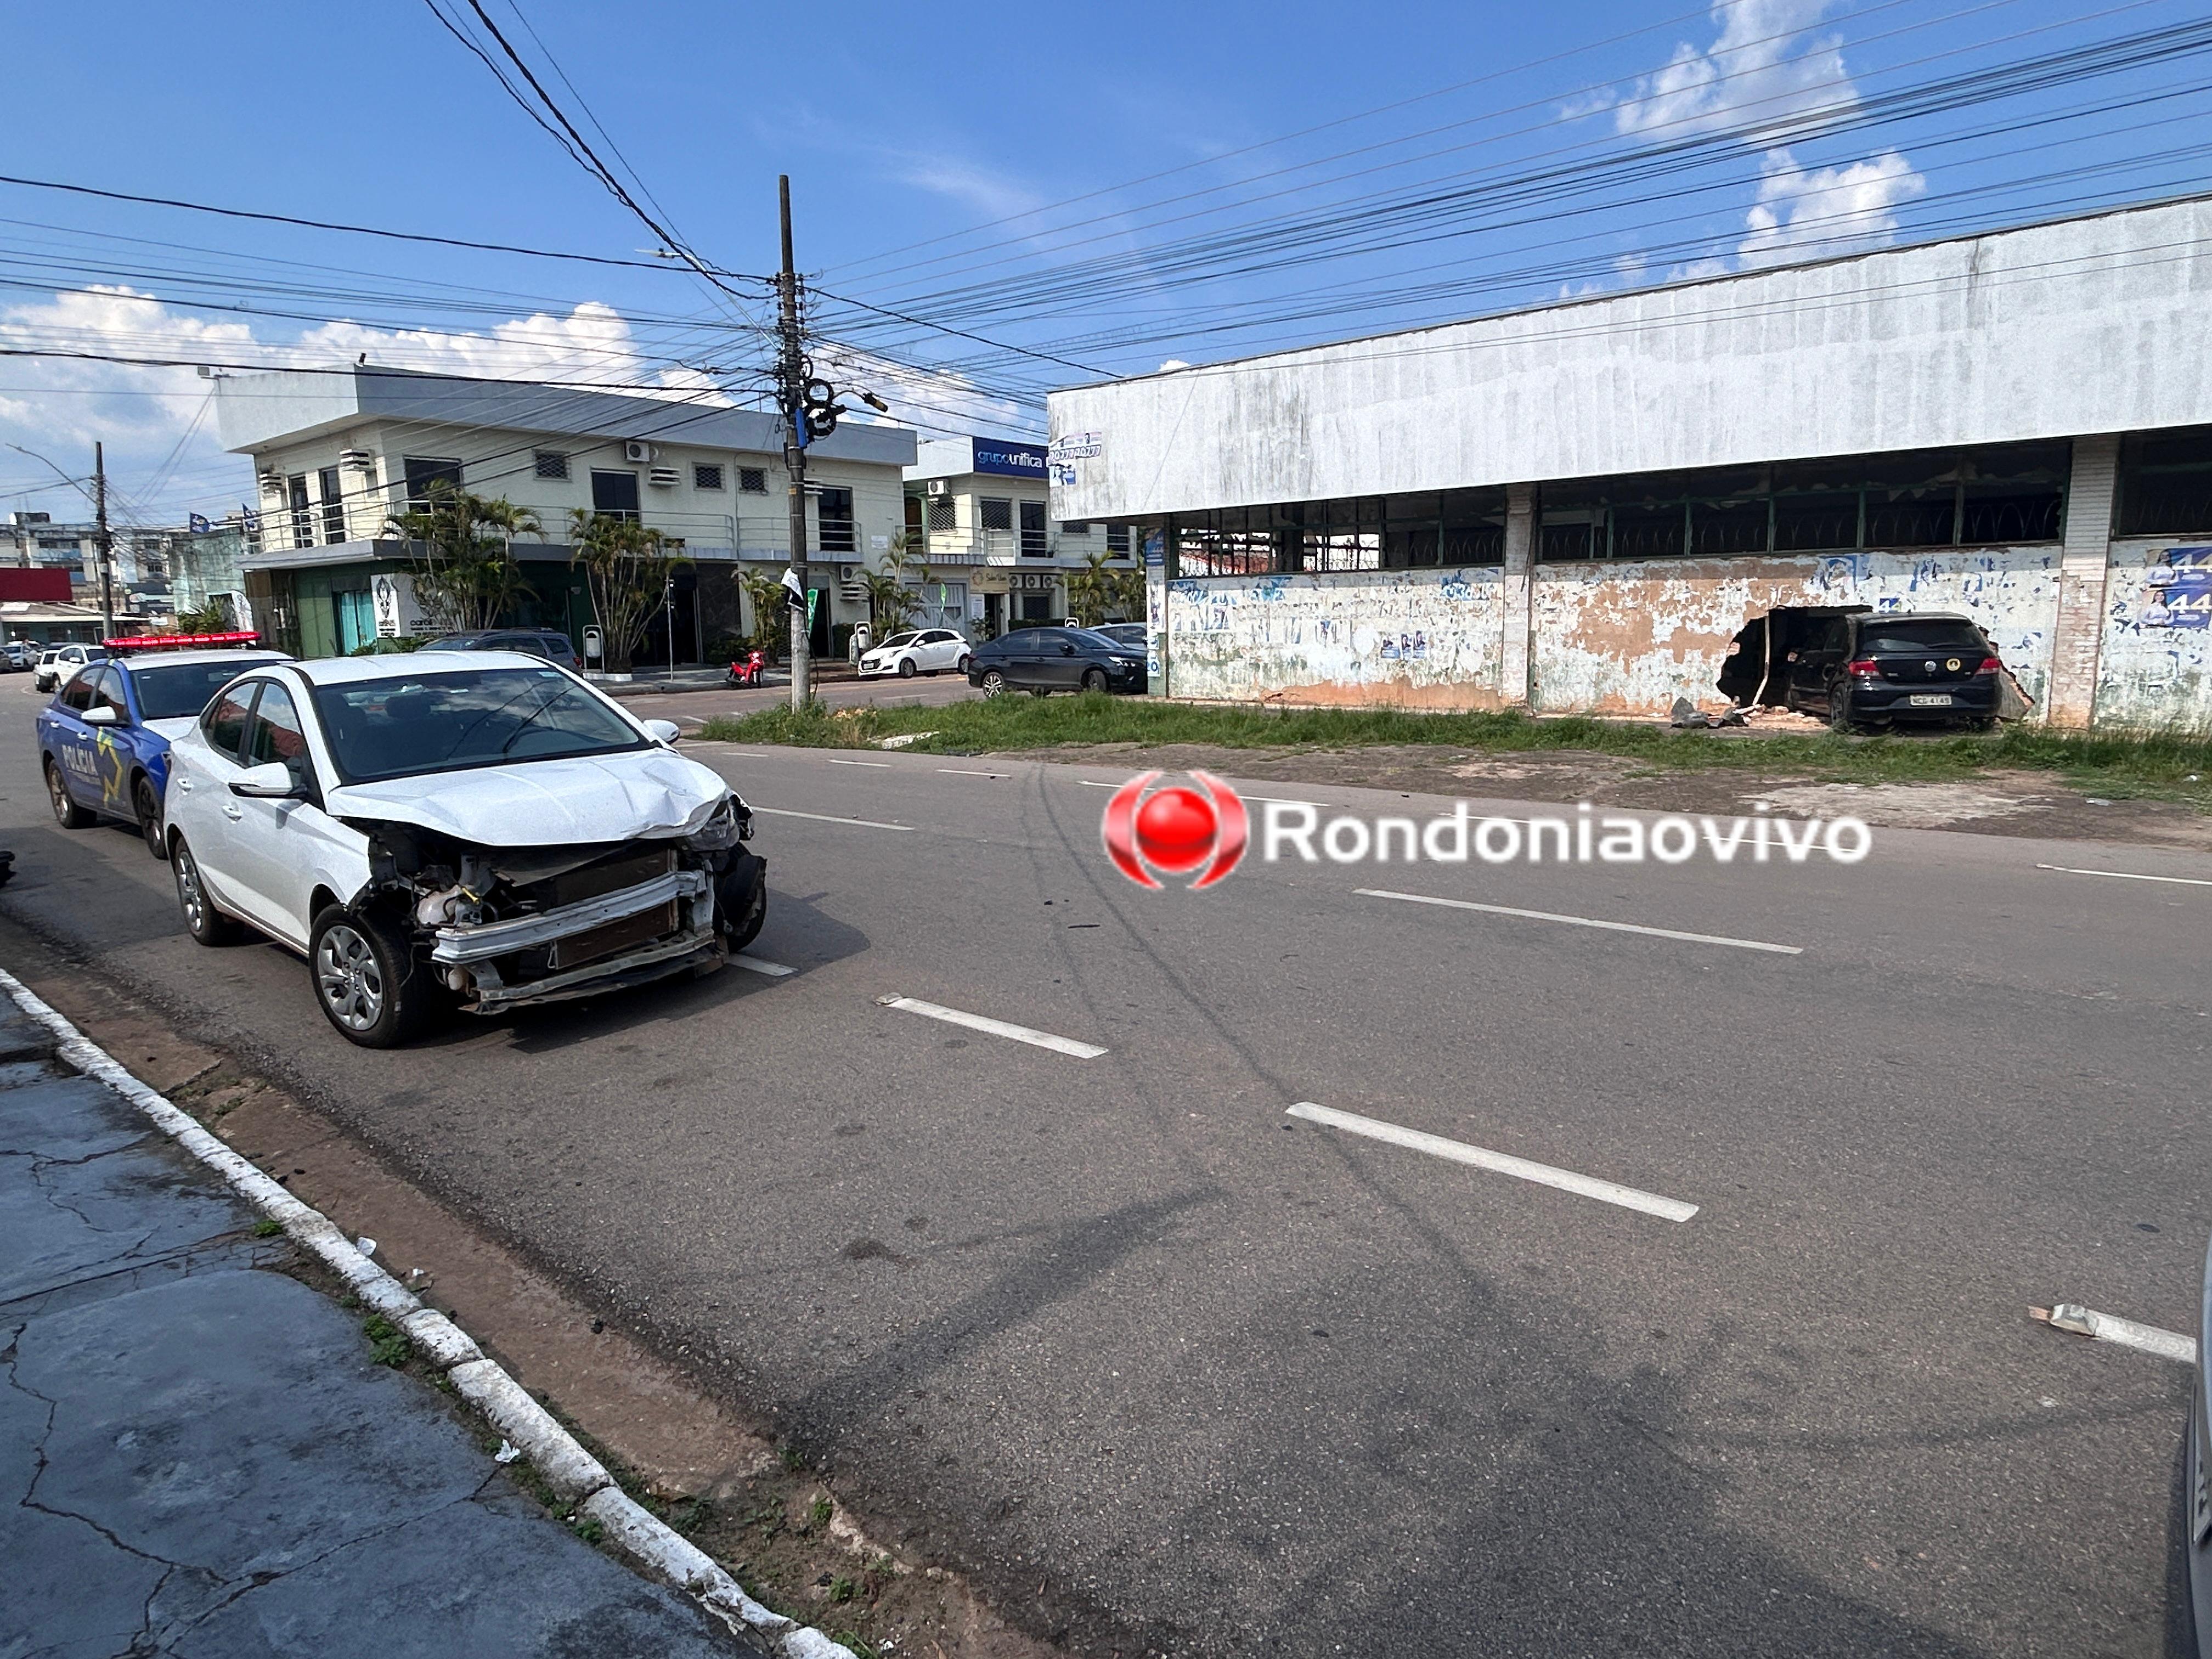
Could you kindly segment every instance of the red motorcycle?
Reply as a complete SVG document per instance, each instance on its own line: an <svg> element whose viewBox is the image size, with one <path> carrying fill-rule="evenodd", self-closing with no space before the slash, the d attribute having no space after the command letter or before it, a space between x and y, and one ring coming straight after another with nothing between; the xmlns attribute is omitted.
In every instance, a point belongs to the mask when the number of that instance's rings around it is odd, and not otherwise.
<svg viewBox="0 0 2212 1659"><path fill-rule="evenodd" d="M756 649L744 658L732 662L726 676L726 684L732 688L749 685L758 686L763 683L766 663L763 653Z"/></svg>

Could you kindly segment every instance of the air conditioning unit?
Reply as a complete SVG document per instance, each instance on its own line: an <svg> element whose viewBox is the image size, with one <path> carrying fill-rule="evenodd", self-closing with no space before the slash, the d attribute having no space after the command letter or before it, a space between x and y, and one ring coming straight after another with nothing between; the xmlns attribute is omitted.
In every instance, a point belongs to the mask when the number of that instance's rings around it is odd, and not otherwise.
<svg viewBox="0 0 2212 1659"><path fill-rule="evenodd" d="M642 441L625 441L623 447L625 461L635 464L646 464L654 459L657 453L653 446Z"/></svg>
<svg viewBox="0 0 2212 1659"><path fill-rule="evenodd" d="M648 482L653 487L674 488L680 482L678 468L664 466L656 466L652 468L648 475Z"/></svg>
<svg viewBox="0 0 2212 1659"><path fill-rule="evenodd" d="M360 468L368 468L374 465L374 457L371 452L362 449L347 449L340 452L338 459L341 465Z"/></svg>
<svg viewBox="0 0 2212 1659"><path fill-rule="evenodd" d="M942 496L949 494L949 480L939 478L927 481L927 494L931 496Z"/></svg>

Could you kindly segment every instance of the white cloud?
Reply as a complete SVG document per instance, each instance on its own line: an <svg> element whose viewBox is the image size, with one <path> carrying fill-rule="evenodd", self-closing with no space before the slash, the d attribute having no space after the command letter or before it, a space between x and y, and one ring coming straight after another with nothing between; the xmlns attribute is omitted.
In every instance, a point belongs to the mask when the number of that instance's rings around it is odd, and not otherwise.
<svg viewBox="0 0 2212 1659"><path fill-rule="evenodd" d="M252 491L246 461L224 453L203 410L210 386L196 373L196 363L270 368L349 365L366 353L371 364L487 377L606 385L638 396L696 397L709 378L647 356L619 313L591 301L562 315L543 313L502 321L484 332L378 329L345 321L325 323L289 339L261 338L247 321L211 320L129 288L101 287L0 309L0 347L118 357L182 360L181 368L53 356L6 359L0 393L0 441L41 453L69 471L88 471L92 443L103 441L120 506L146 524L180 522L188 511L217 512ZM51 496L11 496L0 508L38 507L76 517L84 503L57 479ZM27 459L0 451L0 483L15 489L42 482L42 469ZM159 494L149 491L173 450L176 461Z"/></svg>
<svg viewBox="0 0 2212 1659"><path fill-rule="evenodd" d="M1786 149L1775 149L1765 158L1759 201L1746 216L1749 232L1738 245L1738 262L1747 270L1780 264L1802 254L1826 257L1888 244L1899 228L1894 206L1924 190L1926 179L1894 150L1847 166L1808 171L1798 166Z"/></svg>
<svg viewBox="0 0 2212 1659"><path fill-rule="evenodd" d="M1709 47L1680 44L1665 66L1638 81L1630 96L1607 105L1618 133L1667 138L1740 129L1746 146L1761 149L1759 186L1733 258L1702 257L1668 272L1671 280L1693 280L1887 245L1898 234L1897 205L1925 190L1926 179L1895 149L1841 166L1807 169L1785 146L1761 143L1760 125L1819 109L1848 109L1859 99L1838 36L1812 34L1831 0L1715 0L1711 13L1719 31Z"/></svg>
<svg viewBox="0 0 2212 1659"><path fill-rule="evenodd" d="M1832 35L1808 41L1802 39L1827 8L1827 0L1717 0L1711 10L1721 31L1707 49L1680 43L1666 66L1638 82L1632 93L1613 107L1616 131L1630 135L1662 128L1668 137L1715 130L1745 120L1768 120L1822 106L1848 106L1856 95L1843 62L1840 40Z"/></svg>

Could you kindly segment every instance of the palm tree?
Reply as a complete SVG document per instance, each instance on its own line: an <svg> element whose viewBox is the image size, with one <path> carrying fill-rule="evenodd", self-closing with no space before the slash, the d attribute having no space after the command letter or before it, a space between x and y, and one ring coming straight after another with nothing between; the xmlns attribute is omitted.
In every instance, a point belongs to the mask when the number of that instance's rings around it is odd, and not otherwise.
<svg viewBox="0 0 2212 1659"><path fill-rule="evenodd" d="M680 560L671 554L664 534L628 516L574 509L571 517L572 566L584 569L594 611L601 629L607 669L615 672L629 672L634 650L643 639L647 617L662 601L666 581Z"/></svg>
<svg viewBox="0 0 2212 1659"><path fill-rule="evenodd" d="M732 572L733 578L752 608L753 625L749 638L751 647L769 653L777 648L788 609L785 589L776 575L760 569L741 568Z"/></svg>
<svg viewBox="0 0 2212 1659"><path fill-rule="evenodd" d="M481 498L441 478L428 485L422 506L388 517L385 530L421 548L412 570L417 602L427 615L445 628L465 631L496 626L526 586L512 550L518 537L542 535L542 524L535 513L501 498Z"/></svg>
<svg viewBox="0 0 2212 1659"><path fill-rule="evenodd" d="M1103 551L1094 551L1086 556L1085 570L1071 574L1066 583L1071 613L1084 622L1094 624L1106 620L1109 610L1140 611L1143 605L1142 580L1134 570L1107 568L1109 556Z"/></svg>

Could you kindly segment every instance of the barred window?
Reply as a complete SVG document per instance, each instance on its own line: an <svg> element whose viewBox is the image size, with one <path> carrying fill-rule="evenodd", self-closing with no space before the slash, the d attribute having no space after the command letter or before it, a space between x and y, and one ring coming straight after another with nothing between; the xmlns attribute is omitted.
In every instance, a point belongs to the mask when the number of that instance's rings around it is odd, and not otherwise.
<svg viewBox="0 0 2212 1659"><path fill-rule="evenodd" d="M926 527L928 532L940 533L954 532L957 526L956 499L951 496L945 495L928 498L926 510Z"/></svg>
<svg viewBox="0 0 2212 1659"><path fill-rule="evenodd" d="M1011 499L981 498L979 502L980 513L980 527L987 531L1011 531L1012 527L1012 502Z"/></svg>
<svg viewBox="0 0 2212 1659"><path fill-rule="evenodd" d="M537 478L550 480L568 480L570 476L569 458L566 453L538 450L534 454L534 472Z"/></svg>
<svg viewBox="0 0 2212 1659"><path fill-rule="evenodd" d="M725 488L725 469L720 464L695 464L693 467L694 487L700 490L720 491Z"/></svg>
<svg viewBox="0 0 2212 1659"><path fill-rule="evenodd" d="M766 471L763 468L742 467L738 469L738 487L741 493L756 494L767 494Z"/></svg>
<svg viewBox="0 0 2212 1659"><path fill-rule="evenodd" d="M1111 525L1107 527L1106 534L1107 548L1109 555L1126 556L1131 551L1130 527L1126 525Z"/></svg>

